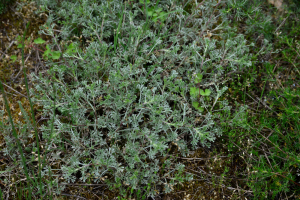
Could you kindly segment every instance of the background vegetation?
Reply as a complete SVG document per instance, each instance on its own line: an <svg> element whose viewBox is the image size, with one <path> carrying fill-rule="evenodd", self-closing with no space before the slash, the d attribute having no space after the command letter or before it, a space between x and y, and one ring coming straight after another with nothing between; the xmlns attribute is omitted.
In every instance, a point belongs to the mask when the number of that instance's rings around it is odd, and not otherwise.
<svg viewBox="0 0 300 200"><path fill-rule="evenodd" d="M15 3L15 0L1 0L0 3L0 14L4 14L8 9L9 6Z"/></svg>
<svg viewBox="0 0 300 200"><path fill-rule="evenodd" d="M2 93L1 152L1 194L1 199L74 199L78 198L89 199L139 199L143 197L162 199L299 199L299 94L299 12L296 1L287 1L285 11L280 12L266 1L203 1L206 9L191 1L162 1L152 2L126 1L129 9L136 10L135 16L142 28L132 32L124 26L129 20L115 2L109 1L108 13L110 18L99 22L99 27L86 23L102 15L93 10L91 4L99 1L18 1L12 9L1 16L2 25L1 78ZM135 173L144 169L142 163L128 157L115 161L126 167L127 173L110 170L108 165L118 168L112 162L98 170L92 167L95 163L94 150L89 149L86 156L76 145L89 146L93 129L78 128L78 144L64 127L74 123L75 111L72 115L72 106L64 107L66 99L70 102L75 99L72 86L75 77L81 83L88 80L93 72L102 83L108 82L120 88L112 90L107 85L106 94L114 95L118 90L118 95L103 104L110 112L123 87L134 79L148 83L143 86L152 90L155 82L162 83L166 92L174 93L177 99L163 99L160 104L168 102L170 108L152 104L151 112L167 113L169 108L179 115L184 109L180 102L186 103L190 110L191 125L201 128L207 126L207 135L201 138L189 136L171 140L158 134L151 139L156 142L147 145L161 145L153 155L140 152L139 156L147 155L146 163L158 162L157 166L149 166L155 175L133 178ZM86 100L85 118L93 122L96 106ZM114 59L118 59L126 67L124 59L130 62L129 67L121 76L117 73ZM84 82L90 92L101 90L104 86L100 81ZM150 110L138 125L142 127L154 128L158 122L151 124ZM155 64L166 61L173 68L162 68L162 78L154 79L160 71ZM218 49L222 49L222 40L232 57L218 57ZM92 62L94 57L98 58L97 63L109 64L105 71L101 68L88 72L96 64ZM205 55L205 47L211 50L202 60L213 60L212 65L205 65L196 54ZM137 73L132 75L129 69L139 62L138 57L150 63L139 63L144 67L133 69ZM133 138L110 136L112 140L119 140L120 147ZM104 133L102 148L113 144L108 133ZM106 51L93 52L101 42L107 44ZM135 85L131 85L133 89L131 98L143 94ZM179 129L182 118L177 120L175 115L171 124ZM148 36L144 46L129 41L137 41ZM209 113L213 115L213 126L208 126ZM126 111L119 109L117 115L126 116ZM221 60L225 60L223 69L217 68ZM216 45L209 47L208 41L216 41ZM220 92L216 86L229 89ZM132 110L138 109L139 98ZM128 117L132 122L129 126L134 127L134 119ZM73 68L68 75L68 64ZM60 131L64 133L59 136L53 135ZM125 151L129 156L136 152ZM108 152L104 155L113 155L117 153ZM81 158L78 163L74 155ZM99 170L106 173L96 175ZM178 71L178 78L172 70ZM195 145L195 149L191 148L193 140ZM163 120L155 116L153 120ZM135 163L134 167L130 168L130 163ZM115 177L118 172L121 180ZM53 91L59 91L52 97ZM121 124L120 129L127 130ZM168 146L165 152L163 144ZM185 12L180 12L181 5ZM215 29L222 24L222 29ZM104 97L96 99L101 102ZM95 144L94 149L100 150ZM242 59L238 62L231 61Z"/></svg>

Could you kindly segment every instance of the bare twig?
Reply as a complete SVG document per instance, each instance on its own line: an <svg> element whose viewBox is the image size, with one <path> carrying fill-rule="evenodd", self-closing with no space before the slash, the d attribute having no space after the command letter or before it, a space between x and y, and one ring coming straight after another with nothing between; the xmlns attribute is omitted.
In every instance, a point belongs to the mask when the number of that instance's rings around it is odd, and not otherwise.
<svg viewBox="0 0 300 200"><path fill-rule="evenodd" d="M287 19L290 15L288 15L279 26L274 32L275 35L279 29L283 26Z"/></svg>
<svg viewBox="0 0 300 200"><path fill-rule="evenodd" d="M20 93L14 89L4 83L2 83L2 84L15 92L22 96L26 97L28 100L28 97Z"/></svg>
<svg viewBox="0 0 300 200"><path fill-rule="evenodd" d="M23 68L23 65L21 65L21 68L17 75L13 78L12 77L13 81L18 77L21 72ZM27 56L27 57L25 61L24 60L24 64L25 64L30 56L31 56L32 52Z"/></svg>
<svg viewBox="0 0 300 200"><path fill-rule="evenodd" d="M258 97L256 97L258 101L257 101L251 97L248 93L246 93L248 97L249 96L250 98L253 99L256 103L259 103L259 102L261 103L267 108L271 111L277 114L278 114L277 112L270 108L268 105L265 104L265 102L262 101ZM258 102L258 101L260 101Z"/></svg>
<svg viewBox="0 0 300 200"><path fill-rule="evenodd" d="M0 60L2 60L4 56L5 56L7 52L15 42L17 40L13 40L10 44L6 49L4 52L5 53L1 56ZM16 38L20 35L18 33L15 38Z"/></svg>

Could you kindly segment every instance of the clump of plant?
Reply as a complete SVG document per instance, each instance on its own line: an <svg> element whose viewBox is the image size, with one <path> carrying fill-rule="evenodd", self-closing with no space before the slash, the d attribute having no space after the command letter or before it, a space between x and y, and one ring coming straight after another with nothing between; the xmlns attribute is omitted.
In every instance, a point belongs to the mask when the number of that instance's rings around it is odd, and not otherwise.
<svg viewBox="0 0 300 200"><path fill-rule="evenodd" d="M158 3L156 4L154 5L156 6L147 7L147 4L150 4L150 0L145 1L141 0L139 2L143 4L142 9L146 9L146 13L147 17L149 17L155 22L159 21L158 20L162 21L161 24L161 25L165 25L162 23L166 20L167 16L167 13L161 10L164 10L160 7L158 7Z"/></svg>
<svg viewBox="0 0 300 200"><path fill-rule="evenodd" d="M143 197L154 196L163 191L167 193L178 183L191 180L192 176L184 173L184 165L176 161L178 155L186 156L192 150L202 146L209 146L217 137L222 135L222 129L213 122L224 113L231 111L227 101L219 99L228 88L222 86L226 72L231 72L247 69L251 64L251 55L243 35L239 35L222 23L218 23L217 11L220 2L206 1L196 6L193 12L197 13L201 12L201 18L193 18L183 14L183 8L175 4L169 11L164 26L157 27L150 21L146 22L147 15L134 4L130 7L122 2L116 0L99 3L87 1L80 1L80 6L71 2L62 2L60 10L55 14L50 14L47 23L41 33L52 36L55 42L47 47L50 58L46 63L50 66L46 76L31 74L36 83L30 93L34 102L43 106L43 115L53 120L41 128L41 139L46 153L43 157L52 162L60 162L59 168L50 165L43 168L41 177L54 175L60 177L43 184L43 188L55 186L58 194L64 187L58 188L59 179L65 183L84 182L92 178L96 183L105 182L112 189L118 189L122 197L132 196L136 190ZM71 35L68 18L73 23L82 25L82 35L89 45L84 52L75 41L65 52L58 42L58 37L67 38ZM67 19L58 36L53 30L56 16ZM12 147L8 146L4 151L17 161L18 156ZM171 8L166 0L159 3ZM237 116L243 113L243 107L237 111ZM44 7L51 1L43 0ZM26 138L20 144L25 147ZM43 43L38 38L34 43ZM170 24L173 19L179 23ZM57 52L57 57L50 52ZM57 58L61 59L57 62L53 61Z"/></svg>
<svg viewBox="0 0 300 200"><path fill-rule="evenodd" d="M278 199L290 197L299 193L300 180L297 173L299 166L299 144L295 141L299 141L299 125L299 105L299 83L299 67L294 63L298 63L299 49L295 38L299 38L299 34L296 34L297 26L297 13L287 13L271 25L271 18L267 16L268 26L257 26L264 23L265 19L261 19L258 14L254 15L259 19L257 22L252 21L253 17L243 17L249 22L244 26L240 26L240 29L249 30L248 33L257 32L261 34L261 37L257 38L257 44L253 49L260 56L254 56L258 58L256 66L251 67L251 72L242 73L229 87L232 91L229 95L231 100L234 99L250 106L250 102L255 102L253 108L247 111L247 120L243 129L234 129L230 128L227 133L229 142L228 147L231 152L242 152L244 156L241 156L247 164L247 175L248 180L247 184L253 192L254 199ZM242 10L246 10L250 14L251 9L255 8L259 9L258 5L252 5L249 1L244 5L239 5L232 3L231 7L226 8L226 10L233 10L232 19L238 18L238 14ZM290 81L283 81L283 76L292 77ZM268 52L263 56L258 52L263 52L265 48ZM245 37L250 38L254 36L249 34ZM251 31L252 27L256 27L256 31ZM282 63L283 59L290 64ZM256 74L253 80L252 73ZM269 42L273 42L270 46ZM259 88L257 83L260 83Z"/></svg>
<svg viewBox="0 0 300 200"><path fill-rule="evenodd" d="M269 94L273 98L269 100L269 104L273 111L272 114L260 117L260 128L265 127L271 131L270 135L266 137L260 134L255 137L262 138L265 143L269 145L267 156L257 159L257 162L253 161L253 167L255 171L249 178L253 180L261 179L259 182L249 182L249 186L254 190L257 197L263 197L268 194L271 198L274 198L282 193L292 192L298 194L299 194L300 182L298 171L300 166L300 159L299 154L300 150L299 141L300 138L298 134L300 130L299 124L300 110L299 106L300 90L297 81L300 78L294 78L281 84L285 86L283 87L278 84L276 89L271 90ZM290 47L282 52L287 60L293 65L294 73L292 71L291 76L300 77L299 68L293 63L292 58L296 57L292 53L288 56L284 53L287 51L293 51L299 56L299 49L293 47L300 44L288 40L286 36L284 36L286 39L285 43ZM270 79L276 77L274 71L275 64L266 67ZM259 143L257 143L251 153L257 156L261 150L258 149ZM262 190L260 189L263 182L267 182L267 186ZM264 121L267 116L270 116L268 121ZM263 150L264 154L266 155L266 149ZM280 43L285 44L281 40Z"/></svg>

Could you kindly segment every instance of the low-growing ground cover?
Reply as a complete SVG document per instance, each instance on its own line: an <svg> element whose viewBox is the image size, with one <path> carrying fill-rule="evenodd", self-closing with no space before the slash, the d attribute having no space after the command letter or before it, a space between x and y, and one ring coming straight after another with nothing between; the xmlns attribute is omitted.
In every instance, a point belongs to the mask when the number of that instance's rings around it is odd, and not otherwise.
<svg viewBox="0 0 300 200"><path fill-rule="evenodd" d="M175 1L140 2L136 1L107 1L103 2L93 1L37 1L45 8L41 8L48 18L42 32L30 38L25 34L25 56L15 56L18 52L5 52L7 67L20 67L27 63L24 58L33 59L30 55L33 51L45 68L29 74L32 102L16 108L10 106L17 129L16 135L7 121L2 124L4 143L2 151L3 161L1 176L4 177L1 188L2 195L21 199L54 198L58 197L96 199L102 198L137 199L150 196L156 199L236 199L295 198L299 193L298 167L299 139L299 77L297 35L297 12L282 14L282 18L272 18L274 11L265 3L259 5L254 1L204 1L200 3ZM35 120L29 119L31 109L39 116ZM3 69L2 80L10 80ZM13 88L14 84L10 81L5 89ZM262 10L269 13L268 18L261 14ZM38 131L34 129L36 122L40 122ZM22 36L16 45L22 47ZM40 70L45 73L38 76ZM22 30L31 32L30 28Z"/></svg>

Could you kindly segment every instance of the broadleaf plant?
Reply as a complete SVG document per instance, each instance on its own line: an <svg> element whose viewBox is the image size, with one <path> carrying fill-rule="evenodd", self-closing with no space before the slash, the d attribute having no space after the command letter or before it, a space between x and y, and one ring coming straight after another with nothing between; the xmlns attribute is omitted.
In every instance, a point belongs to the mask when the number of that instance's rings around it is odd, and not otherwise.
<svg viewBox="0 0 300 200"><path fill-rule="evenodd" d="M212 93L211 92L209 89L205 89L205 92L204 90L200 90L200 94L203 96L208 96Z"/></svg>
<svg viewBox="0 0 300 200"><path fill-rule="evenodd" d="M49 45L46 45L46 49L43 54L43 56L46 60L51 59L59 59L61 53L58 51L51 51L51 48L50 50ZM33 47L32 43L31 42L31 37L29 37L28 36L27 41L24 42L24 45L27 47ZM46 42L41 38L36 38L33 43L38 44L42 44ZM18 36L17 41L18 41L18 45L17 48L21 48L23 47L21 42L21 38L22 37ZM17 58L14 54L12 57L11 55L11 59L15 62ZM68 49L68 51L72 51L72 50L74 47L73 46L69 46ZM42 50L35 48L39 51L43 51Z"/></svg>
<svg viewBox="0 0 300 200"><path fill-rule="evenodd" d="M37 38L39 39L35 39L34 42L36 44L42 44L46 42L41 38Z"/></svg>
<svg viewBox="0 0 300 200"><path fill-rule="evenodd" d="M161 22L161 26L165 24L163 23L167 18L167 14L169 13L164 12L162 8L157 6L159 2L158 0L156 6L148 7L147 8L146 12L147 16L152 18L153 22L155 22L155 23L160 19L162 23ZM143 0L140 0L140 3L145 4ZM150 4L150 1L146 0L147 4ZM142 9L144 9L144 6L142 6Z"/></svg>

